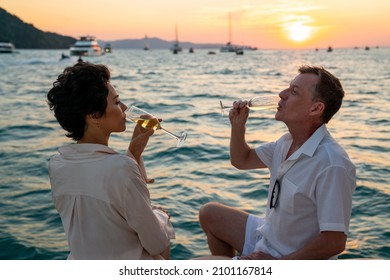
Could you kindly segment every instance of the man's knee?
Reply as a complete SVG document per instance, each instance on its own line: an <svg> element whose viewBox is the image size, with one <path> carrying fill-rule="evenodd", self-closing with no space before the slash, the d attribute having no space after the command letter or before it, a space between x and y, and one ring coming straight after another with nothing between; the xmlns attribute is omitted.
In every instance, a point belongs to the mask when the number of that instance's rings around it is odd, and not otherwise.
<svg viewBox="0 0 390 280"><path fill-rule="evenodd" d="M209 202L202 206L199 211L199 220L202 227L204 229L208 228L209 225L212 224L215 219L216 215L219 212L217 211L223 207L223 205L222 204L215 202Z"/></svg>

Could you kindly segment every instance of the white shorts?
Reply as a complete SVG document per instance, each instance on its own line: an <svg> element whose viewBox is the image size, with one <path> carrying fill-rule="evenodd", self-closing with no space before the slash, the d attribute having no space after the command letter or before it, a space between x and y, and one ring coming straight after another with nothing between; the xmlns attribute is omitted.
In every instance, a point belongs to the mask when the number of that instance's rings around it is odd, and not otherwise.
<svg viewBox="0 0 390 280"><path fill-rule="evenodd" d="M242 254L240 255L245 256L251 254L255 249L256 243L260 240L261 240L262 236L257 229L263 225L265 221L263 218L250 214L249 214L246 225L245 234L245 239Z"/></svg>

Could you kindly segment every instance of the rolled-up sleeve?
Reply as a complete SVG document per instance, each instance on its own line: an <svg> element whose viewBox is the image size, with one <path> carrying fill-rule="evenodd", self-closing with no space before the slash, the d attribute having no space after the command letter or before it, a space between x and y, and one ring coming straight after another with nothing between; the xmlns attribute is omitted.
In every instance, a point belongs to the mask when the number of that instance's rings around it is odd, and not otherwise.
<svg viewBox="0 0 390 280"><path fill-rule="evenodd" d="M169 238L165 228L161 224L155 215L153 211L147 187L138 169L135 164L130 164L125 177L127 180L124 191L121 196L121 203L120 203L124 217L131 228L137 233L142 246L152 257L163 252L169 245Z"/></svg>

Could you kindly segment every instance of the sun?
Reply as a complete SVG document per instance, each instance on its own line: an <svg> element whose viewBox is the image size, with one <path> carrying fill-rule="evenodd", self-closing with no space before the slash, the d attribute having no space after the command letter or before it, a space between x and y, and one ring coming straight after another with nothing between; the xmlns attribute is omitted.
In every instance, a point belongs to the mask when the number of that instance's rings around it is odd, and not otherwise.
<svg viewBox="0 0 390 280"><path fill-rule="evenodd" d="M313 29L309 26L304 25L302 22L295 22L289 24L289 25L285 27L285 28L288 38L296 42L302 42L310 38L312 34Z"/></svg>

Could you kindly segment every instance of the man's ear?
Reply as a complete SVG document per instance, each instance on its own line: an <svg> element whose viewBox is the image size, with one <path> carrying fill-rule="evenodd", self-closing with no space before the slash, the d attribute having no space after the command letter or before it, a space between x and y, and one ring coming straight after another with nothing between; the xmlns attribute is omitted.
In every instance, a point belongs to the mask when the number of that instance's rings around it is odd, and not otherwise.
<svg viewBox="0 0 390 280"><path fill-rule="evenodd" d="M311 109L311 113L310 114L314 116L315 115L322 115L325 109L325 104L322 102L316 102L312 105Z"/></svg>

